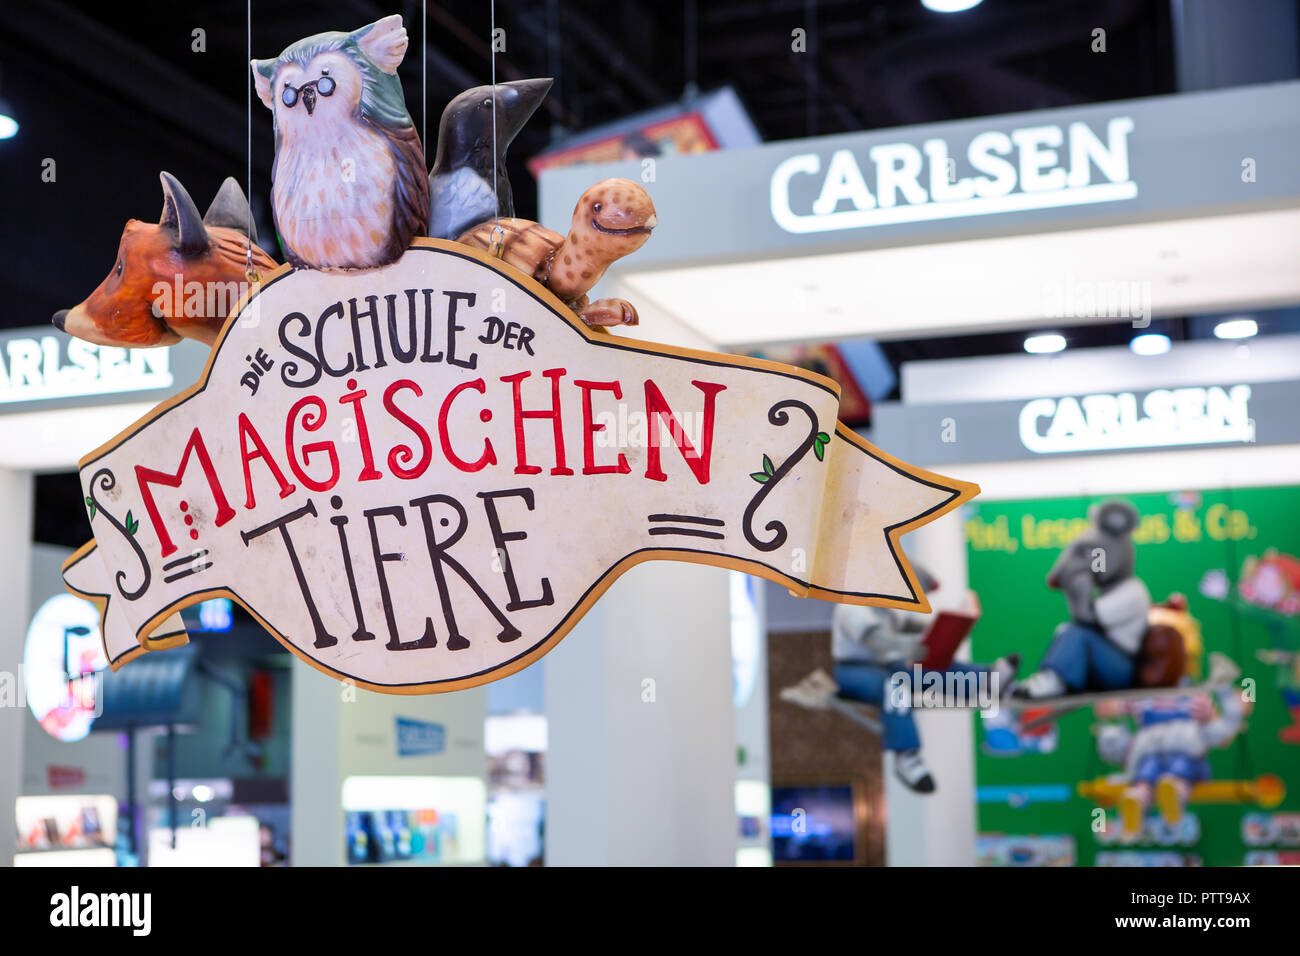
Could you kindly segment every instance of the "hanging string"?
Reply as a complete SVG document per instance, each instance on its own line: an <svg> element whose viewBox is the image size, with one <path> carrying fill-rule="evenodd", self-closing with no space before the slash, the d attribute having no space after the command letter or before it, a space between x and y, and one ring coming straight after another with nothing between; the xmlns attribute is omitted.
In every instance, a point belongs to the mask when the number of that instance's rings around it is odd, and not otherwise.
<svg viewBox="0 0 1300 956"><path fill-rule="evenodd" d="M492 94L492 141L494 162L493 167L493 187L494 197L497 193L497 128L496 107L495 28L495 0L491 0L490 23L490 34L491 38L490 51L490 63ZM499 204L495 224L499 230Z"/></svg>
<svg viewBox="0 0 1300 956"><path fill-rule="evenodd" d="M563 95L562 59L560 45L558 19L558 0L547 0L546 17L546 31L548 72L553 79L554 98L562 102L567 102ZM560 119L561 112L553 113L550 131L550 142L555 143L564 137L566 130Z"/></svg>
<svg viewBox="0 0 1300 956"><path fill-rule="evenodd" d="M694 101L698 93L698 13L696 0L685 0L684 19L684 53L685 79L683 92L686 102Z"/></svg>
<svg viewBox="0 0 1300 956"><path fill-rule="evenodd" d="M820 81L818 61L820 43L817 24L817 0L805 0L806 43L805 60L806 135L810 137L818 135L818 112L820 96Z"/></svg>
<svg viewBox="0 0 1300 956"><path fill-rule="evenodd" d="M425 152L426 163L428 158L427 153L428 146L427 141L427 0L422 0L421 7L422 14L421 47L422 58L421 69L422 98L421 103L421 147Z"/></svg>
<svg viewBox="0 0 1300 956"><path fill-rule="evenodd" d="M494 224L489 245L489 251L494 256L500 258L504 250L504 233L499 222L499 211L500 207L498 190L497 171L499 156L497 149L496 87L495 8L495 0L491 0L490 23L490 61L492 96L492 126L493 194L496 205L494 212Z"/></svg>
<svg viewBox="0 0 1300 956"><path fill-rule="evenodd" d="M252 108L253 84L251 65L246 75L246 112L247 116L246 139L246 202L248 213L246 236L246 278L252 283L257 283L260 279L260 274L254 269L252 247L253 222L251 181L252 175ZM246 62L251 63L251 0L246 0Z"/></svg>

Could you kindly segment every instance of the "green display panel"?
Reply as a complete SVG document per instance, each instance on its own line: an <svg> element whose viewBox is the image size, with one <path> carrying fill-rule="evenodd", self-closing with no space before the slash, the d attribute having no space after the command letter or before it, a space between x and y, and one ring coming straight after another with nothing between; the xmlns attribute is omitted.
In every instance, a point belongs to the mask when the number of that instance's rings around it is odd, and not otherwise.
<svg viewBox="0 0 1300 956"><path fill-rule="evenodd" d="M1121 771L1100 758L1093 727L1099 722L1091 708L1064 715L1047 734L1018 734L1028 751L1012 757L990 755L1008 737L996 718L974 717L981 862L1061 862L1072 856L1077 864L1195 862L1211 865L1300 861L1300 707L1296 706L1300 620L1295 614L1300 588L1293 556L1300 554L1300 487L1259 488L1122 495L1144 516L1135 534L1138 574L1158 603L1175 591L1187 596L1190 613L1200 621L1205 652L1220 651L1237 663L1253 706L1244 731L1224 748L1209 751L1213 780L1257 780L1261 775L1276 774L1287 788L1281 804L1267 809L1249 802L1189 805L1194 821L1176 832L1159 830L1135 844L1122 844L1097 831L1099 802L1079 795L1078 784ZM1088 506L1100 499L1073 497L973 504L964 511L971 588L979 595L984 614L972 633L972 659L986 661L1017 650L1023 655L1022 675L1033 671L1067 612L1063 595L1046 587L1045 578L1061 548L1085 526ZM1269 568L1267 585L1257 593L1248 584L1264 565ZM1245 601L1239 587L1246 561L1264 559L1248 573Z"/></svg>

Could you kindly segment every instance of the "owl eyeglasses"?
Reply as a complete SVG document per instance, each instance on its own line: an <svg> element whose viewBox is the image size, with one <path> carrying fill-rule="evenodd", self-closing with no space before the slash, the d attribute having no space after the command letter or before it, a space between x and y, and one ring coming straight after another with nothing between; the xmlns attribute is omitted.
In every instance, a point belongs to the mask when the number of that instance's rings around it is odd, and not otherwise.
<svg viewBox="0 0 1300 956"><path fill-rule="evenodd" d="M336 82L329 75L323 75L319 79L311 81L296 88L286 84L282 94L282 100L286 107L291 108L295 106L301 97L307 100L313 100L316 93L324 97L332 95L336 88ZM308 111L311 112L312 104L307 103Z"/></svg>

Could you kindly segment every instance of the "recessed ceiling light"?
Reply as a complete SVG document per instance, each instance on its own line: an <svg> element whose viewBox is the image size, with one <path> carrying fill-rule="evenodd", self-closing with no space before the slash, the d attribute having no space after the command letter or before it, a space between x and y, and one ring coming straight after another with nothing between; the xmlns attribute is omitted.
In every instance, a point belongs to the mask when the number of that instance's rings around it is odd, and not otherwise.
<svg viewBox="0 0 1300 956"><path fill-rule="evenodd" d="M19 125L17 121L14 117L14 111L7 101L0 97L0 140L9 139L16 135L19 129Z"/></svg>
<svg viewBox="0 0 1300 956"><path fill-rule="evenodd" d="M936 12L949 13L960 12L971 9L979 4L982 0L921 0L923 7Z"/></svg>
<svg viewBox="0 0 1300 956"><path fill-rule="evenodd" d="M1214 335L1221 339L1237 339L1248 338L1256 335L1258 331L1256 320L1249 318L1238 318L1221 321L1214 328Z"/></svg>
<svg viewBox="0 0 1300 956"><path fill-rule="evenodd" d="M1024 348L1026 352L1034 354L1042 354L1060 352L1066 348L1066 340L1063 335L1056 333L1029 335L1024 341Z"/></svg>
<svg viewBox="0 0 1300 956"><path fill-rule="evenodd" d="M1168 336L1160 333L1146 333L1135 337L1130 342L1130 348L1135 354L1145 356L1164 354L1170 350L1171 342Z"/></svg>
<svg viewBox="0 0 1300 956"><path fill-rule="evenodd" d="M16 118L16 112L6 99L0 96L0 140L6 140L15 136L19 130L19 125Z"/></svg>

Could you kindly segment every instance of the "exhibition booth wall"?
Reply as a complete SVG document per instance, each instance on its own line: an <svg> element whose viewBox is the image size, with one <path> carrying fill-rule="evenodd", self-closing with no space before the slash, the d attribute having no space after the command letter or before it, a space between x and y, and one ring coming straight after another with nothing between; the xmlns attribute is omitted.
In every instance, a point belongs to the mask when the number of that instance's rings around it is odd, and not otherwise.
<svg viewBox="0 0 1300 956"><path fill-rule="evenodd" d="M1214 779L1254 784L1263 776L1280 776L1286 794L1278 805L1245 797L1196 809L1183 832L1152 834L1140 850L1120 846L1113 828L1096 833L1093 810L1101 805L1089 784L1118 770L1099 757L1089 711L1073 714L1035 734L1019 735L1005 721L965 717L962 740L971 776L948 774L926 810L941 813L944 805L972 827L957 843L970 851L964 862L1005 863L1012 849L1054 863L1197 862L1218 866L1275 860L1280 847L1258 837L1273 813L1289 819L1300 806L1294 744L1283 742L1292 720L1283 691L1295 684L1287 665L1269 653L1295 651L1294 613L1242 603L1238 587L1261 558L1297 553L1294 507L1300 482L1300 454L1293 411L1300 384L1300 337L1272 336L1247 343L1216 341L1177 344L1163 356L1136 356L1127 347L1071 350L1052 356L1016 356L909 363L902 368L903 401L876 407L873 439L919 461L941 464L981 483L981 494L956 521L937 523L914 534L908 553L920 562L937 561L935 573L944 583L937 606L968 587L978 595L984 612L970 639L969 655L979 661L1018 650L1032 668L1067 612L1059 593L1047 589L1046 575L1060 551L1086 522L1088 505L1112 496L1131 500L1143 517L1136 532L1137 570L1157 602L1181 592L1200 625L1205 651L1224 653L1240 667L1256 699L1244 733L1210 757Z"/></svg>
<svg viewBox="0 0 1300 956"><path fill-rule="evenodd" d="M1300 228L1300 172L1291 158L1300 147L1300 80L772 143L746 149L545 171L539 183L543 223L563 231L577 198L594 177L621 176L644 182L652 190L660 224L638 256L615 264L602 289L651 308L640 333L651 339L690 334L699 342L737 350L768 343L857 337L908 338L1059 323L1078 324L1295 304L1300 301L1294 251Z"/></svg>

